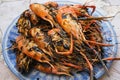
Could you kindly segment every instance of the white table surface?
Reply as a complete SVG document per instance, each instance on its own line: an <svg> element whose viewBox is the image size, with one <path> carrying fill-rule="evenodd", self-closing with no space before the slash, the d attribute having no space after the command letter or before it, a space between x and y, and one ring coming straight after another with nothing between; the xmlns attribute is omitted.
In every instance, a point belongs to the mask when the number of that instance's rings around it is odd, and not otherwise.
<svg viewBox="0 0 120 80"><path fill-rule="evenodd" d="M0 27L3 33L3 35L5 31L8 26L14 19L15 18L19 15L25 10L29 8L29 1L31 0L0 0ZM113 16L115 17L110 20L110 21L114 27L115 32L117 33L116 35L118 42L118 50L117 57L120 57L120 0L91 0L92 1L89 4L97 6L97 8L103 9L101 10L104 12L104 16ZM4 61L2 54L0 53L0 80L19 80L8 68ZM109 68L109 72L110 76L109 77L105 75L101 78L98 80L120 80L120 61L114 61L110 69ZM50 1L48 0L32 0L32 2L41 2L41 1L43 2ZM70 0L68 1L72 1L76 2L79 1L80 3L84 3L86 0ZM1 42L1 33L0 35L0 44ZM0 47L0 51L1 51L1 45ZM90 0L88 0L89 2Z"/></svg>

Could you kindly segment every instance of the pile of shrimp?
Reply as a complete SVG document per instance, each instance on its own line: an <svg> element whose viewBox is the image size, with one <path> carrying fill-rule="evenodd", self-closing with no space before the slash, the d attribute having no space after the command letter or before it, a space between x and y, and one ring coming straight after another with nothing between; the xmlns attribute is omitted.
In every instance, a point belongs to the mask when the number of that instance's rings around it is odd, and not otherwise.
<svg viewBox="0 0 120 80"><path fill-rule="evenodd" d="M94 6L89 6L77 4L73 5L69 5L59 6L58 3L54 2L48 2L44 4L43 4L36 3L30 4L30 9L24 11L21 15L17 22L17 26L19 34L19 35L16 39L14 44L12 45L14 48L15 53L16 51L16 62L17 68L21 73L28 72L29 72L31 68L34 68L42 72L59 75L63 75L70 76L77 72L82 71L86 69L89 70L90 74L90 79L93 80L94 72L92 67L98 63L101 63L106 71L107 72L108 70L105 64L106 59L107 60L111 60L113 58L103 58L104 53L103 48L104 46L108 47L114 45L103 43L103 38L102 36L100 22L101 22L108 17L95 17L91 15L94 13L96 7ZM92 8L92 11L88 11L90 7L91 10Z"/></svg>

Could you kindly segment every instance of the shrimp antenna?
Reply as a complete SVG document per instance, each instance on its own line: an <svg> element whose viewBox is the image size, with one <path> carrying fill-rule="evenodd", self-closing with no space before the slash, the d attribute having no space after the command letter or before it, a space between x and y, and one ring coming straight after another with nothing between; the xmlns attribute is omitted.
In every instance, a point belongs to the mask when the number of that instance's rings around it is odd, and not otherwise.
<svg viewBox="0 0 120 80"><path fill-rule="evenodd" d="M1 51L0 52L1 53L7 50L11 50L16 48L16 46L11 45L13 46L8 47L5 49ZM16 42L19 42L21 40L23 39L21 39Z"/></svg>

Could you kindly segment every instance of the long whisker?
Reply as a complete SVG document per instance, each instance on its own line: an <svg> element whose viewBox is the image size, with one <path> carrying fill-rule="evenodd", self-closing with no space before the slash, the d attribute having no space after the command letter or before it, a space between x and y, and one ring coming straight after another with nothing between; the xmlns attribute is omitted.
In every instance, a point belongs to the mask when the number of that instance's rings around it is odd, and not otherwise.
<svg viewBox="0 0 120 80"><path fill-rule="evenodd" d="M0 53L2 53L7 50L12 50L16 48L18 48L14 45L13 47L13 45L1 51ZM18 40L17 43L21 40L24 38L22 38Z"/></svg>
<svg viewBox="0 0 120 80"><path fill-rule="evenodd" d="M109 18L113 18L115 16L112 16L108 17L88 17L78 18L78 20L107 20Z"/></svg>
<svg viewBox="0 0 120 80"><path fill-rule="evenodd" d="M85 54L81 52L79 53L83 56L87 63L89 67L90 71L90 80L93 80L93 67L89 60L87 58Z"/></svg>
<svg viewBox="0 0 120 80"><path fill-rule="evenodd" d="M107 67L101 58L96 50L94 49L86 42L86 43L93 51L97 56L103 66L105 70L107 75L109 76L109 72Z"/></svg>

